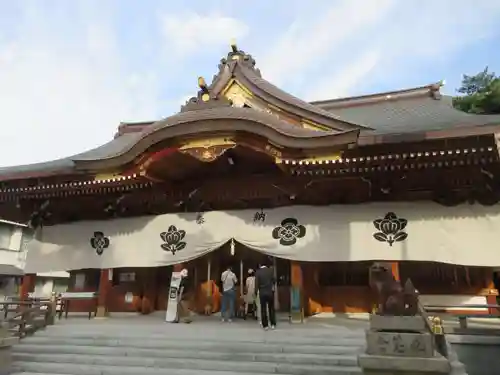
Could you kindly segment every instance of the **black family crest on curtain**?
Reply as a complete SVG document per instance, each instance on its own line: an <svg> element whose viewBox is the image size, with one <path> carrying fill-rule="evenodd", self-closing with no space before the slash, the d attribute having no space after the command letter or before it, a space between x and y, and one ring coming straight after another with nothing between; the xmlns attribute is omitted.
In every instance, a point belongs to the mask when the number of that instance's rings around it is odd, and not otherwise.
<svg viewBox="0 0 500 375"><path fill-rule="evenodd" d="M108 237L104 236L104 233L100 231L96 231L93 235L94 236L90 239L90 243L93 249L95 249L98 255L102 255L104 250L105 249L109 247L110 243L110 241Z"/></svg>
<svg viewBox="0 0 500 375"><path fill-rule="evenodd" d="M174 256L178 250L179 251L185 248L187 243L183 241L186 234L184 230L177 229L175 225L171 225L166 232L160 233L160 237L164 243L161 244L161 248L166 251L170 251Z"/></svg>
<svg viewBox="0 0 500 375"><path fill-rule="evenodd" d="M266 218L266 213L265 213L262 208L260 211L256 211L253 218L253 222L255 223L260 221L261 222L265 222Z"/></svg>
<svg viewBox="0 0 500 375"><path fill-rule="evenodd" d="M272 237L275 239L279 239L280 244L284 246L290 246L295 244L298 238L302 238L306 235L306 230L305 226L299 224L297 219L293 218L285 218L281 223L281 225L275 228L272 233Z"/></svg>
<svg viewBox="0 0 500 375"><path fill-rule="evenodd" d="M205 223L204 213L202 212L198 212L196 215L196 216L195 220L198 225L201 225Z"/></svg>
<svg viewBox="0 0 500 375"><path fill-rule="evenodd" d="M392 212L388 212L382 219L373 220L373 224L378 231L372 235L375 239L381 242L387 242L391 247L394 242L399 242L403 241L407 239L408 235L404 230L406 228L408 221L402 218L398 218L396 214Z"/></svg>

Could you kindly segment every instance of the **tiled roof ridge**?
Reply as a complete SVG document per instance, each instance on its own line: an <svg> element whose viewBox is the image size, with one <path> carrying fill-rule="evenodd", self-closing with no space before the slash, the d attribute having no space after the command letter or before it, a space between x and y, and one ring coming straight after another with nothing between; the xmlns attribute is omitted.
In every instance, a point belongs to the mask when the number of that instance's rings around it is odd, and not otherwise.
<svg viewBox="0 0 500 375"><path fill-rule="evenodd" d="M371 94L341 98L315 101L310 102L310 104L322 107L328 107L328 109L343 108L353 106L375 104L389 100L409 99L419 97L429 97L436 100L441 99L442 95L440 90L443 85L442 81L429 84L422 86L411 88L390 91Z"/></svg>
<svg viewBox="0 0 500 375"><path fill-rule="evenodd" d="M158 120L153 120L155 121L147 121L125 122L120 122L120 123L114 136L115 139L124 134L131 133L139 133L141 132L148 127L156 122Z"/></svg>

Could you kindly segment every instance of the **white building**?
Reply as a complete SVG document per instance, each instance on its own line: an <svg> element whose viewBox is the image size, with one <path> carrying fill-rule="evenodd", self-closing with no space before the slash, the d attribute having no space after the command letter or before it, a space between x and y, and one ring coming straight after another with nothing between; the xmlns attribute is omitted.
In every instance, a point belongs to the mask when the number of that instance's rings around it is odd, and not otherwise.
<svg viewBox="0 0 500 375"><path fill-rule="evenodd" d="M5 220L0 220L0 296L17 296L24 272L23 270L26 258L27 244L33 239L34 231L26 225ZM37 274L35 288L33 296L50 296L52 291L60 292L66 290L68 282L69 276L68 272L51 272Z"/></svg>

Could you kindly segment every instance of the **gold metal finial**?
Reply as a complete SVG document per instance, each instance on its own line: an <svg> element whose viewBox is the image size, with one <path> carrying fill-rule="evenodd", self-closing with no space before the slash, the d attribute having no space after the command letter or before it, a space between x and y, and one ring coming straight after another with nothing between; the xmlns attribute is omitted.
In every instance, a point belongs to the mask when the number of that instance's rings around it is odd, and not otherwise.
<svg viewBox="0 0 500 375"><path fill-rule="evenodd" d="M206 82L204 78L203 77L199 77L198 80L198 84L199 88L205 91L207 88Z"/></svg>
<svg viewBox="0 0 500 375"><path fill-rule="evenodd" d="M232 38L230 44L231 48L233 53L237 53L238 51L236 40L235 38Z"/></svg>
<svg viewBox="0 0 500 375"><path fill-rule="evenodd" d="M201 90L202 94L201 95L201 99L205 102L209 101L210 99L210 94L205 80L203 77L199 77L198 80L198 85Z"/></svg>

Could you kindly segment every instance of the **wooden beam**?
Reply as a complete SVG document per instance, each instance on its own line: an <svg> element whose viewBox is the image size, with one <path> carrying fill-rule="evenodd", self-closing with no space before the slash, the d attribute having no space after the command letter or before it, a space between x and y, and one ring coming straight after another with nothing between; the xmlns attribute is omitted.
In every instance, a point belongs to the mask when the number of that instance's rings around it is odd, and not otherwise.
<svg viewBox="0 0 500 375"><path fill-rule="evenodd" d="M96 316L103 318L109 316L108 307L108 297L110 289L111 289L112 281L111 279L113 270L109 269L100 269L100 275L98 291L97 312Z"/></svg>
<svg viewBox="0 0 500 375"><path fill-rule="evenodd" d="M19 296L22 301L24 301L28 299L29 293L33 293L34 291L36 280L36 274L25 274L22 279L22 282L20 290L20 294Z"/></svg>

